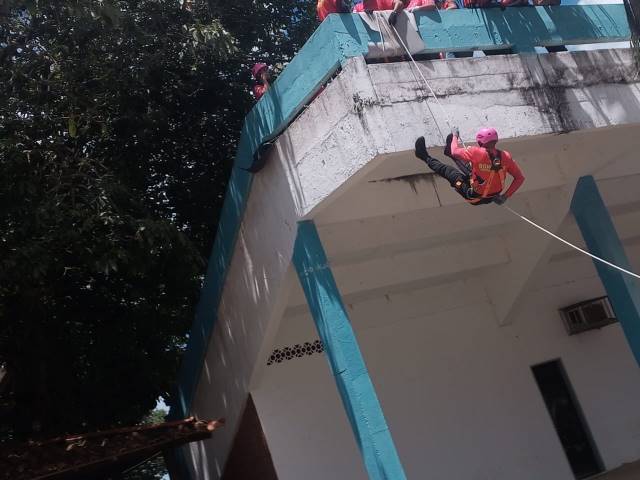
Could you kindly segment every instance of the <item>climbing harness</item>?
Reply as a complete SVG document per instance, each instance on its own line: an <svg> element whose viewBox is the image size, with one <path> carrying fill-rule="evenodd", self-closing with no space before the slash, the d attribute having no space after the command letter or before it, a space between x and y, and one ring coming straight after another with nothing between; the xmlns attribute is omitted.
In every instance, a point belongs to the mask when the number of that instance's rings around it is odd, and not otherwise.
<svg viewBox="0 0 640 480"><path fill-rule="evenodd" d="M540 230L553 238L599 262L635 278L640 279L640 275L619 266L589 252L579 247L546 229L506 205L501 205L507 210L532 226ZM445 110L437 96L427 80L422 73L415 60L394 26L392 25L393 30L397 38L409 57L414 67L431 93L442 112L447 126L452 130L452 125L448 116ZM485 185L484 194L487 190L492 181L496 171L493 168L494 160L492 157L492 167L490 175ZM501 177L501 185L504 186L504 171ZM478 197L478 202L488 199L485 197ZM434 114L434 119L437 127L438 121ZM464 148L466 148L464 142L461 138L460 140ZM442 136L442 132L438 126L438 129Z"/></svg>
<svg viewBox="0 0 640 480"><path fill-rule="evenodd" d="M494 155L486 149L491 161L491 165L489 177L484 183L484 187L482 192L479 197L468 199L466 200L472 204L477 204L490 197L489 192L490 187L493 183L495 177L497 174L500 181L500 193L504 188L505 177L506 175L505 170L502 164L502 152L497 149L497 155ZM478 182L470 175L470 184L472 189L476 192L475 185Z"/></svg>

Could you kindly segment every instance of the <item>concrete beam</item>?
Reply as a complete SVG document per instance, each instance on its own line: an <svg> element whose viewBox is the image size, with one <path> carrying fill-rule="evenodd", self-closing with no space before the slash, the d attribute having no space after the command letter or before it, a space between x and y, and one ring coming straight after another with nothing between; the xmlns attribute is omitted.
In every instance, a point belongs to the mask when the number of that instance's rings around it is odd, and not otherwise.
<svg viewBox="0 0 640 480"><path fill-rule="evenodd" d="M510 152L526 175L526 182L517 194L559 187L565 184L567 178L575 178L598 167L603 174L610 175L604 165L615 168L615 176L635 174L639 168L635 159L635 144L634 133L637 125L573 132L567 134L512 140L507 139L499 144L501 148ZM355 177L348 182L349 189L332 205L325 205L321 212L315 214L315 219L319 225L384 216L394 217L410 211L424 211L435 207L465 204L464 200L451 189L448 182L436 176L409 151L383 156L376 166L363 176ZM432 155L450 162L440 153L441 149L431 148Z"/></svg>
<svg viewBox="0 0 640 480"><path fill-rule="evenodd" d="M580 229L590 251L594 254L627 270L631 270L630 264L612 221L606 206L603 201L593 177L589 176L579 179L571 205L571 210ZM600 262L594 261L595 267L607 293L636 361L640 364L640 285L634 277L614 269Z"/></svg>
<svg viewBox="0 0 640 480"><path fill-rule="evenodd" d="M409 250L392 253L367 259L357 258L351 261L345 259L332 267L342 294L346 297L362 296L365 292L381 292L395 290L404 285L408 288L413 288L426 282L450 281L454 277L501 265L507 264L510 258L506 248L502 241L493 237L483 238L460 239L425 248L416 243ZM304 304L304 298L300 289L294 288L290 295L288 310ZM476 252L482 252L481 256Z"/></svg>
<svg viewBox="0 0 640 480"><path fill-rule="evenodd" d="M293 258L294 263L320 337L323 343L338 389L371 480L383 480L387 479L402 480L406 478L378 400L343 303L314 224L310 221L299 223Z"/></svg>

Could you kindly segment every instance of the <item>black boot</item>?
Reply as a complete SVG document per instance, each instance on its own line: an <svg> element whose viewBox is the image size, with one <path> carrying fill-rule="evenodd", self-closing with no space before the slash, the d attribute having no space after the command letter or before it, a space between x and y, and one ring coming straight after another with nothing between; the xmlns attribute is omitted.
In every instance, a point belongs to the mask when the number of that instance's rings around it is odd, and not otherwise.
<svg viewBox="0 0 640 480"><path fill-rule="evenodd" d="M444 154L448 157L453 158L451 155L451 145L453 137L453 134L450 133L447 137L446 140L446 145L444 150Z"/></svg>
<svg viewBox="0 0 640 480"><path fill-rule="evenodd" d="M425 140L423 135L416 140L415 145L415 149L414 153L416 157L426 162L431 158L427 150Z"/></svg>

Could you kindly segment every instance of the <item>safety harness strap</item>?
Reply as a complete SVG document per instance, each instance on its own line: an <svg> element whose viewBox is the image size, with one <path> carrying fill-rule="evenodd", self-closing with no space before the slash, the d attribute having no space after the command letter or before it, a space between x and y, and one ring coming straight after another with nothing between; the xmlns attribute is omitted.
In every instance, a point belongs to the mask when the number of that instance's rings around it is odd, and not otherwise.
<svg viewBox="0 0 640 480"><path fill-rule="evenodd" d="M493 156L487 149L487 153L491 160L491 170L488 178L485 182L485 185L480 197L466 200L470 203L475 204L485 199L489 196L489 189L497 172L500 180L500 193L504 188L505 176L505 171L502 165L502 152L497 149L497 155ZM474 181L471 177L471 185L473 188Z"/></svg>

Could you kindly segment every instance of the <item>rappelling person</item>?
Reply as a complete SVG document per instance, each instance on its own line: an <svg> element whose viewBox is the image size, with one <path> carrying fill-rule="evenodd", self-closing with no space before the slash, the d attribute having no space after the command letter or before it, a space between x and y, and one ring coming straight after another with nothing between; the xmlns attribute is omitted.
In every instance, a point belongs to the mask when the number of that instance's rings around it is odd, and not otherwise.
<svg viewBox="0 0 640 480"><path fill-rule="evenodd" d="M451 185L465 200L474 205L493 203L501 205L512 195L517 191L524 181L524 176L509 152L496 149L498 134L494 128L482 128L476 135L477 146L459 147L459 131L455 127L447 138L445 154L454 160L458 168L447 165L430 156L427 150L424 137L419 137L415 143L415 156L424 161L435 173L449 181ZM505 186L505 179L507 173L513 178L507 190L503 193Z"/></svg>
<svg viewBox="0 0 640 480"><path fill-rule="evenodd" d="M269 69L267 64L263 63L256 63L252 69L252 74L256 82L253 87L253 93L257 101L262 97L269 87L270 75Z"/></svg>

